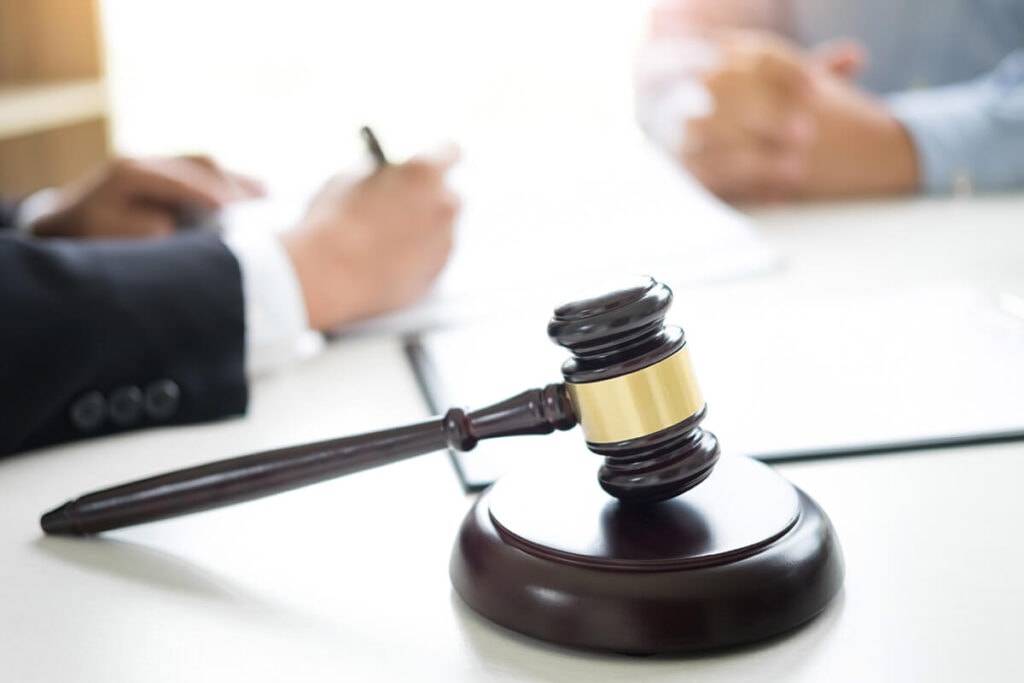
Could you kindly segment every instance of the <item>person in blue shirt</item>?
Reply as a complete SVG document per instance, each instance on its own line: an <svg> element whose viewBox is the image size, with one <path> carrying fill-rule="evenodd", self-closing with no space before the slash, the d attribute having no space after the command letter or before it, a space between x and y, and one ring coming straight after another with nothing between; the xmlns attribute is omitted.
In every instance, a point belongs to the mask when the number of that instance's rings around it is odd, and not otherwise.
<svg viewBox="0 0 1024 683"><path fill-rule="evenodd" d="M636 88L638 120L652 139L675 156L706 187L724 199L737 202L924 192L933 194L1024 189L1024 0L898 0L849 2L841 0L659 0L652 14L650 33L638 57Z"/></svg>

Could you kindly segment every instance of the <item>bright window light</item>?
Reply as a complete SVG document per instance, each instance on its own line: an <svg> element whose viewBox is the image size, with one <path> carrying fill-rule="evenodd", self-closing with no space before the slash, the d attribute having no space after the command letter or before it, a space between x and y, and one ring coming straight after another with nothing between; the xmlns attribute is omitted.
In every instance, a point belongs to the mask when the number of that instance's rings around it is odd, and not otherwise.
<svg viewBox="0 0 1024 683"><path fill-rule="evenodd" d="M584 0L520 0L511 4L463 0L366 0L361 2L204 0L103 0L115 147L123 154L207 152L236 167L272 178L290 174L321 175L349 165L361 152L357 128L367 122L377 129L390 154L399 157L447 136L467 147L498 142L514 147L537 145L538 156L564 132L598 138L605 130L632 127L630 80L634 46L646 11L645 2L588 2Z"/></svg>

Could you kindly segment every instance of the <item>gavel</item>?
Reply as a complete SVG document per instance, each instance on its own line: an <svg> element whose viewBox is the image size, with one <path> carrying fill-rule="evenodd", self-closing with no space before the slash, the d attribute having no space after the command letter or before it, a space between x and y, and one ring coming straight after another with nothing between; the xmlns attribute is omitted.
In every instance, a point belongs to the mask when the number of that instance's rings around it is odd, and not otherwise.
<svg viewBox="0 0 1024 683"><path fill-rule="evenodd" d="M772 637L795 628L822 612L841 588L844 572L842 553L830 521L817 503L766 465L738 455L720 458L717 437L700 427L707 409L695 379L683 330L663 323L673 293L664 285L646 277L621 289L558 306L548 326L548 335L571 354L562 367L564 382L533 389L473 413L453 408L441 418L411 426L263 452L176 471L82 496L42 516L41 525L50 534L84 535L255 499L447 447L467 452L483 439L567 430L579 423L589 450L603 458L594 487L584 459L571 458L536 472L523 470L498 480L471 505L457 535L448 569L453 586L466 605L493 623L529 636L572 647L638 654L692 651L736 645Z"/></svg>
<svg viewBox="0 0 1024 683"><path fill-rule="evenodd" d="M709 475L720 454L716 436L700 428L706 409L691 365L683 329L663 323L672 299L671 289L649 277L623 288L558 306L548 326L548 336L572 354L562 367L564 382L526 391L470 414L455 407L439 419L382 431L260 452L174 471L83 495L41 516L41 526L47 534L86 535L248 501L449 447L461 451L472 450L480 440L506 436L549 433L581 425L588 449L605 458L597 477L604 490L625 504L642 505L670 499L697 485Z"/></svg>

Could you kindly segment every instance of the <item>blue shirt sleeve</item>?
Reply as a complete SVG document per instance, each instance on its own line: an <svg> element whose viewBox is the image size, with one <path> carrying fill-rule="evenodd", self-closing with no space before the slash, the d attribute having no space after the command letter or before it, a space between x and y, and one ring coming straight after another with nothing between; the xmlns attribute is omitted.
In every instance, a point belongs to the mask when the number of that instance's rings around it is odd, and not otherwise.
<svg viewBox="0 0 1024 683"><path fill-rule="evenodd" d="M1003 59L994 71L974 81L935 88L894 94L886 99L891 112L905 126L916 148L921 176L921 190L934 194L946 194L965 186L977 190L1003 190L1024 188L1024 49L1017 49Z"/></svg>

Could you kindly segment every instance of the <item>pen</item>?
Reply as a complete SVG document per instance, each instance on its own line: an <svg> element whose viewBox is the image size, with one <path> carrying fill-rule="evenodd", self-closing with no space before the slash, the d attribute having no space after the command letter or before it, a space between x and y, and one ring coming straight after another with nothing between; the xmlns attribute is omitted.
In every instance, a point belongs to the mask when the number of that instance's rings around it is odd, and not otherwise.
<svg viewBox="0 0 1024 683"><path fill-rule="evenodd" d="M372 155L378 166L384 166L389 163L385 154L382 149L378 139L372 130L369 126L362 126L360 133L371 155Z"/></svg>

